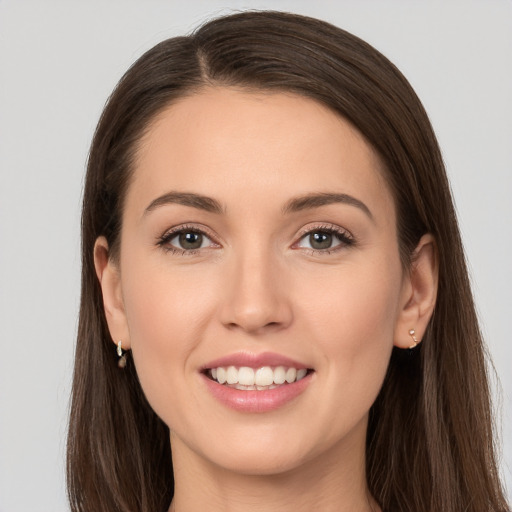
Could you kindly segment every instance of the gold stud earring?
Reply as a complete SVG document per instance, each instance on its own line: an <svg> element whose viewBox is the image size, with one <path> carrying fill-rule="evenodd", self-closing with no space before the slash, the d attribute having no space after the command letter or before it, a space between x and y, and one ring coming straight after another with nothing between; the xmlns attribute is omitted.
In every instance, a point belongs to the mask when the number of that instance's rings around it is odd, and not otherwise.
<svg viewBox="0 0 512 512"><path fill-rule="evenodd" d="M413 349L417 346L419 342L415 336L415 331L414 329L410 329L409 331L409 335L410 335L413 341L413 345L409 346L409 349Z"/></svg>
<svg viewBox="0 0 512 512"><path fill-rule="evenodd" d="M119 368L123 368L125 367L127 362L126 355L123 351L122 346L122 341L119 341L117 347L117 354L119 358L118 361L118 366Z"/></svg>

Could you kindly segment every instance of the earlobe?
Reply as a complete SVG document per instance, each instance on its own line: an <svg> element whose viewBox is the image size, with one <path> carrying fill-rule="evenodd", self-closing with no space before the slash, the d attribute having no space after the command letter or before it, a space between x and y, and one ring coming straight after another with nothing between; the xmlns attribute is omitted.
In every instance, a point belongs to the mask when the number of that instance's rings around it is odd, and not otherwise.
<svg viewBox="0 0 512 512"><path fill-rule="evenodd" d="M438 283L438 262L437 249L434 237L430 234L426 234L420 240L413 254L410 271L402 288L401 307L396 323L394 341L395 346L402 348L413 348L421 342L435 307Z"/></svg>
<svg viewBox="0 0 512 512"><path fill-rule="evenodd" d="M130 346L129 332L124 307L122 292L120 272L118 266L109 255L109 247L106 238L102 236L96 240L94 248L94 261L96 273L102 292L105 315L109 329L113 342L117 345L121 339L124 350L128 350Z"/></svg>

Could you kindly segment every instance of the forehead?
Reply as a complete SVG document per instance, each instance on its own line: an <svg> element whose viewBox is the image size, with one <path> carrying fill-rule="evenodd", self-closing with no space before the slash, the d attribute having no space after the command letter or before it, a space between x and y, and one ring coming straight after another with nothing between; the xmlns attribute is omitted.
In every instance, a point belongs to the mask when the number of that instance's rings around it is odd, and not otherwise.
<svg viewBox="0 0 512 512"><path fill-rule="evenodd" d="M332 191L366 196L368 201L373 196L383 196L389 203L391 199L383 175L381 162L373 149L350 123L317 101L291 93L257 92L224 87L211 87L181 99L161 111L149 126L139 145L136 155L132 185L128 192L128 201L138 200L140 209L154 197L170 190L199 193L228 201L244 195L261 199L272 192L272 197L284 201L291 195L298 195L316 191Z"/></svg>

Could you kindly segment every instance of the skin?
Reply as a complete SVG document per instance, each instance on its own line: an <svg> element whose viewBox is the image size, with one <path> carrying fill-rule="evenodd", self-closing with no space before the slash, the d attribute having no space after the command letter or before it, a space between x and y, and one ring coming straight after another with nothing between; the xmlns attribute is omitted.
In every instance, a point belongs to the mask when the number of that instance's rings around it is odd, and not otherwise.
<svg viewBox="0 0 512 512"><path fill-rule="evenodd" d="M166 108L151 124L139 146L133 179L125 198L119 262L109 259L107 241L99 237L95 247L96 270L103 290L106 316L113 340L131 351L145 394L156 412L170 428L176 491L171 509L180 512L205 510L354 511L379 510L367 491L364 464L368 412L382 385L393 344L406 349L412 344L409 329L414 328L420 341L434 307L437 282L434 240L428 234L419 241L414 267L404 271L399 258L395 210L379 159L357 130L333 112L310 99L283 93L260 93L209 87ZM199 369L211 360L240 351L255 353L273 351L299 361L315 371L305 392L275 411L245 414L222 405L207 390ZM284 213L283 208L295 197L324 192L351 195L368 208L340 202ZM179 249L177 237L163 245L158 241L169 229L180 226L206 231L203 247L194 252L170 252L171 243ZM200 194L214 199L222 206L221 214L173 202L146 209L155 199L170 191ZM354 242L347 244L334 237L331 249L311 250L309 233L338 228Z"/></svg>

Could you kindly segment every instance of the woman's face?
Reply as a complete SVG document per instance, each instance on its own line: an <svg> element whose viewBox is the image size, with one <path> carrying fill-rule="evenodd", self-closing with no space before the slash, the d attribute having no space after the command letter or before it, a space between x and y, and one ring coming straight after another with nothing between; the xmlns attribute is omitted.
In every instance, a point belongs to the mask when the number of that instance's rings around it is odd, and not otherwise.
<svg viewBox="0 0 512 512"><path fill-rule="evenodd" d="M246 92L228 88L210 88L176 102L158 116L141 142L125 203L118 274L112 269L111 331L115 340L122 339L124 348L131 348L141 384L152 407L170 428L173 447L221 467L247 473L268 474L292 469L327 453L360 459L363 455L368 412L383 382L400 317L410 291L399 257L394 206L378 157L354 127L315 101L291 94Z"/></svg>

